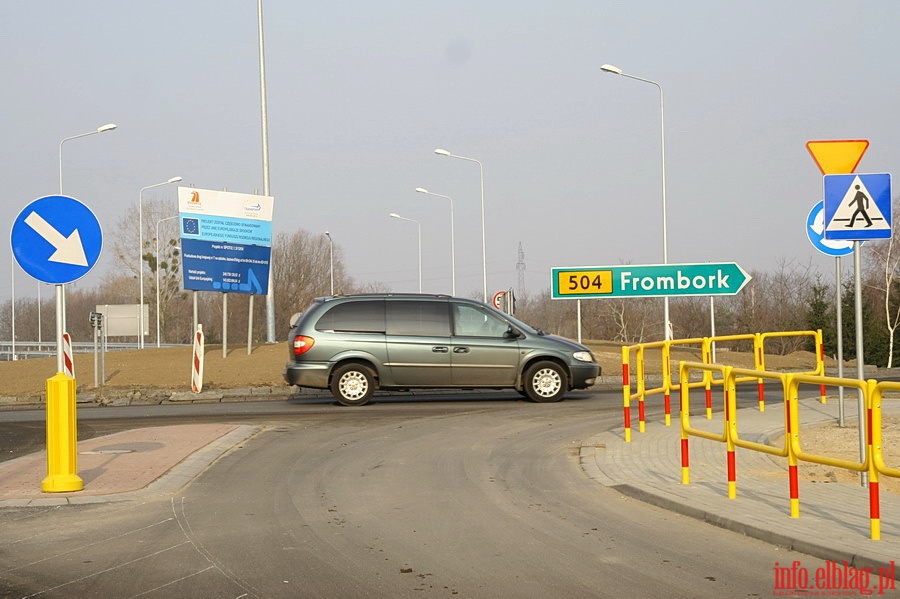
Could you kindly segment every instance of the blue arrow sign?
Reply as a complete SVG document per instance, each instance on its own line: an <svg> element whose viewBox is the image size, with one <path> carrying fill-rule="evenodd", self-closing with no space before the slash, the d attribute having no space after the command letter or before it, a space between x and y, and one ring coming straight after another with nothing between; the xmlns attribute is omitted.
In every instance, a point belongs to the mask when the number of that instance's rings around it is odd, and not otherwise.
<svg viewBox="0 0 900 599"><path fill-rule="evenodd" d="M577 298L604 298L735 295L749 282L751 276L735 263L700 263L692 264L635 265L552 268L552 299Z"/></svg>
<svg viewBox="0 0 900 599"><path fill-rule="evenodd" d="M808 215L806 223L806 231L808 238L814 247L819 251L824 254L835 257L840 257L853 253L853 241L845 240L831 240L825 238L824 209L823 202L819 201L813 206Z"/></svg>
<svg viewBox="0 0 900 599"><path fill-rule="evenodd" d="M891 205L891 174L840 174L824 176L824 205L825 239L853 240L889 239L891 235L892 214Z"/></svg>
<svg viewBox="0 0 900 599"><path fill-rule="evenodd" d="M102 233L99 223L91 210L76 199L66 196L47 196L38 199L26 206L14 221L11 232L11 245L16 261L25 272L39 281L51 284L65 284L76 280L88 273L98 260L102 249Z"/></svg>

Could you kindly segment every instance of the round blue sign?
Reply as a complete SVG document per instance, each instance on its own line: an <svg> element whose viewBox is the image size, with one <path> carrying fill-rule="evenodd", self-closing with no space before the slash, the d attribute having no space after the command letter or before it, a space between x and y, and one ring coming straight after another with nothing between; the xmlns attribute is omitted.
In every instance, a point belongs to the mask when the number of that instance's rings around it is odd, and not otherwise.
<svg viewBox="0 0 900 599"><path fill-rule="evenodd" d="M806 226L806 232L810 241L816 249L825 254L830 256L839 257L853 253L853 241L832 239L825 239L824 235L825 231L824 204L820 201L814 205L808 215Z"/></svg>
<svg viewBox="0 0 900 599"><path fill-rule="evenodd" d="M28 274L39 281L51 284L65 284L81 278L96 264L102 250L102 233L98 220L89 208L74 198L59 195L39 198L25 207L14 221L11 232L11 244L14 257L21 268Z"/></svg>

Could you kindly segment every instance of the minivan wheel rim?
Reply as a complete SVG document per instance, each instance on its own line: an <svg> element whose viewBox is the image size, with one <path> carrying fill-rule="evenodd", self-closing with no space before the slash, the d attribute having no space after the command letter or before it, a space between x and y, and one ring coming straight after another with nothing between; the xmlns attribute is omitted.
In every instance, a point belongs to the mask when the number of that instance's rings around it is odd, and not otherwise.
<svg viewBox="0 0 900 599"><path fill-rule="evenodd" d="M551 397L557 393L561 387L562 382L558 372L550 368L540 369L534 376L533 381L533 386L536 393L543 397Z"/></svg>
<svg viewBox="0 0 900 599"><path fill-rule="evenodd" d="M339 386L342 397L352 400L358 399L365 396L368 390L368 382L365 375L359 372L348 372L341 377Z"/></svg>

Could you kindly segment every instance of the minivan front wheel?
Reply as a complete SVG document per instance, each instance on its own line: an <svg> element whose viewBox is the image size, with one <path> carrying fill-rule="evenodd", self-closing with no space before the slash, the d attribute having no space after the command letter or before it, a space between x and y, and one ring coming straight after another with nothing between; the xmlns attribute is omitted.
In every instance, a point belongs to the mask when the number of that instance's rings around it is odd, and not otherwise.
<svg viewBox="0 0 900 599"><path fill-rule="evenodd" d="M524 387L525 395L534 402L555 402L561 400L567 389L567 379L565 371L558 364L548 361L541 361L530 366L526 371L524 377Z"/></svg>
<svg viewBox="0 0 900 599"><path fill-rule="evenodd" d="M348 364L339 367L334 371L330 387L333 397L341 404L347 406L361 406L368 402L374 390L374 375L371 369L361 364Z"/></svg>

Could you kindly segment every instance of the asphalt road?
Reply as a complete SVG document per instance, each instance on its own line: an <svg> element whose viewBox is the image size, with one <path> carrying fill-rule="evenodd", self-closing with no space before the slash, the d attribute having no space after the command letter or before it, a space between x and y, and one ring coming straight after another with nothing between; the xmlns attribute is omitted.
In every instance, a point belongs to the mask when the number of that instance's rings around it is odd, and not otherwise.
<svg viewBox="0 0 900 599"><path fill-rule="evenodd" d="M97 432L118 426L155 425L183 418L257 423L264 427L261 433L229 453L179 493L136 502L0 510L0 581L4 597L536 597L739 597L772 596L776 561L785 566L798 559L810 570L825 563L631 500L585 476L577 459L580 442L600 431L621 426L621 407L615 394L574 394L560 404L531 404L512 394L436 397L426 401L389 400L355 410L323 403L233 404L229 406L178 406L174 417L168 408L121 409L124 422L105 409L79 417ZM33 424L23 414L17 423L4 419L0 430Z"/></svg>

